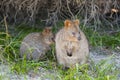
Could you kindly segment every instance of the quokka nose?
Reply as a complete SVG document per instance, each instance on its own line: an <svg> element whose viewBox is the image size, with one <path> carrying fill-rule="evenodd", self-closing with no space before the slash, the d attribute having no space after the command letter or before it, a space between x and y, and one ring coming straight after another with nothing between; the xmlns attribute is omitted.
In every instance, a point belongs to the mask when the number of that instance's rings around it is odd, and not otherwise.
<svg viewBox="0 0 120 80"><path fill-rule="evenodd" d="M81 40L81 37L78 37L78 40Z"/></svg>

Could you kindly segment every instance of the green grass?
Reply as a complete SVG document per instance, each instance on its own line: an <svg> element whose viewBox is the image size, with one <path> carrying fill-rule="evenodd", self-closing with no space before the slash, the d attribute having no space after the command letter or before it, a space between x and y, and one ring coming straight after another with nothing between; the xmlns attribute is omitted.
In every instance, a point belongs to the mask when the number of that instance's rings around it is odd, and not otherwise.
<svg viewBox="0 0 120 80"><path fill-rule="evenodd" d="M112 69L114 65L115 64L112 64L108 63L108 60L104 60L102 61L101 61L97 64L92 63L89 65L84 65L80 66L76 65L76 68L68 70L67 72L62 72L64 73L64 77L63 75L62 80L117 80L117 76L114 75L117 75L118 71L114 69Z"/></svg>
<svg viewBox="0 0 120 80"><path fill-rule="evenodd" d="M89 28L84 28L83 26L81 27L84 32L86 35L89 41L89 44L92 46L104 46L114 49L118 46L120 46L120 32L113 34L109 34L105 33L107 34L102 34L102 31L101 33L96 31Z"/></svg>
<svg viewBox="0 0 120 80"><path fill-rule="evenodd" d="M88 64L80 65L76 64L76 67L65 71L66 70L62 70L61 66L57 65L55 57L55 50L54 45L51 46L52 48L48 53L46 56L48 57L45 60L37 62L31 61L25 60L27 59L21 60L19 57L19 50L22 39L29 33L32 32L39 32L43 30L41 29L31 28L24 26L26 25L21 25L20 27L16 29L16 33L17 32L15 36L12 36L10 32L9 35L4 31L1 31L0 34L0 60L2 63L6 63L11 66L11 71L15 72L19 74L20 73L25 74L29 72L30 70L34 70L36 72L40 66L48 70L55 70L56 72L57 80L117 80L117 76L118 72L117 68L116 68L114 63L109 63L109 62L111 58L104 60L101 61L97 64L95 64L92 60L90 64ZM82 29L85 33L88 39L91 46L111 46L111 48L116 48L114 47L119 46L120 42L120 33L118 33L114 35L106 35L108 34L101 35L96 31L92 30L88 28L81 27ZM57 32L55 27L53 30L53 32ZM0 80L2 78L1 74L0 76ZM53 79L51 80L54 80L54 77L50 77ZM57 26L59 26L58 24Z"/></svg>

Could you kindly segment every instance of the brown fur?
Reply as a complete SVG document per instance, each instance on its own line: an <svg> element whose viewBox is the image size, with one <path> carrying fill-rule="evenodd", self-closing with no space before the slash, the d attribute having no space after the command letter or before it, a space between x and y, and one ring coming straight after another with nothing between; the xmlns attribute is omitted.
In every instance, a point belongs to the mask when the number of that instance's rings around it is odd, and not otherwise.
<svg viewBox="0 0 120 80"><path fill-rule="evenodd" d="M56 55L58 63L64 66L65 67L69 67L73 66L77 63L82 64L87 62L87 58L89 54L89 51L88 42L83 32L80 30L79 25L79 20L72 20L74 21L69 20L65 20L64 24L64 28L61 29L56 35L55 41L56 43Z"/></svg>
<svg viewBox="0 0 120 80"><path fill-rule="evenodd" d="M44 32L38 33L40 32L32 33L28 34L23 40L20 47L20 56L22 57L26 56L26 58L30 60L31 59L38 61L39 60L43 58L44 58L46 51L48 51L50 48L50 46L53 42L53 37L54 39L53 34L50 27L46 27L43 31Z"/></svg>

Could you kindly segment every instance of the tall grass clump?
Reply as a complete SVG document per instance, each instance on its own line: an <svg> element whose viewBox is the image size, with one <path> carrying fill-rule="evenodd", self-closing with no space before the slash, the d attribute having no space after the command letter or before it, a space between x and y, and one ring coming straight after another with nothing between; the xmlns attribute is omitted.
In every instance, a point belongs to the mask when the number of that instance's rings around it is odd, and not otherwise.
<svg viewBox="0 0 120 80"><path fill-rule="evenodd" d="M115 49L116 47L120 46L120 32L115 32L111 33L108 31L109 32L105 31L106 32L97 31L91 28L84 26L80 26L80 27L84 32L85 33L90 45L93 46L97 47L98 46L104 47L108 47L112 49Z"/></svg>

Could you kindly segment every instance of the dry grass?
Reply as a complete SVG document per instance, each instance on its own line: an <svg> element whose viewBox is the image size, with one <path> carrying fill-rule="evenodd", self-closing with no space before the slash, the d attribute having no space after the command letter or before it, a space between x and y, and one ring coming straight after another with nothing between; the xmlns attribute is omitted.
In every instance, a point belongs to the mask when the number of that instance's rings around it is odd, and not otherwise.
<svg viewBox="0 0 120 80"><path fill-rule="evenodd" d="M89 26L94 24L95 29L97 25L97 29L98 28L104 25L110 26L112 29L115 24L118 28L119 27L120 21L120 1L118 0L1 0L0 3L0 18L1 24L5 16L7 17L7 21L11 23L19 23L23 22L28 23L34 23L38 20L45 21L47 25L48 24L53 24L57 22L57 21L61 19L63 20L68 18L72 19L77 18L79 18L84 25L89 25Z"/></svg>

